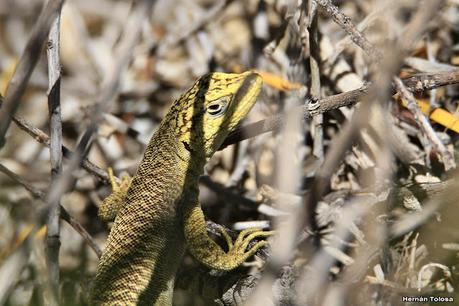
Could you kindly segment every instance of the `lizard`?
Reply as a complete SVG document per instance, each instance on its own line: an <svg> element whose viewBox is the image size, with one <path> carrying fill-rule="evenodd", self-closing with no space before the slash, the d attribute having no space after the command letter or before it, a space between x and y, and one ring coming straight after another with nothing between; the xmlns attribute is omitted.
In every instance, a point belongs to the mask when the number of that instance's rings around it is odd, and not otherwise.
<svg viewBox="0 0 459 306"><path fill-rule="evenodd" d="M234 242L225 230L220 229L228 247L226 251L208 236L205 225L205 218L198 199L198 178L203 174L205 163L221 145L226 137L246 115L255 103L262 86L262 79L258 74L249 71L240 74L215 72L203 76L196 81L193 86L175 101L150 140L136 173L132 178L124 177L118 185L110 171L113 192L102 203L98 214L105 220L114 222L100 260L90 294L91 305L142 305L171 306L175 277L186 247L197 261L210 268L222 271L229 271L239 266L268 242L262 239L249 248L249 244L253 239L270 236L274 233L253 227L241 231Z"/></svg>

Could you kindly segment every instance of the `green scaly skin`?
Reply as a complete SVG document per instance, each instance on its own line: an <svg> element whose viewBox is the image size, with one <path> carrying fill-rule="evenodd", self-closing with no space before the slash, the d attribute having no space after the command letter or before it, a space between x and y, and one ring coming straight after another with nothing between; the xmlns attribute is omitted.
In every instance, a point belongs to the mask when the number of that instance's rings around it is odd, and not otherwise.
<svg viewBox="0 0 459 306"><path fill-rule="evenodd" d="M114 191L101 205L100 216L108 221L116 217L105 248L99 264L91 295L91 305L146 305L167 306L172 305L172 300L175 276L186 246L199 262L211 268L224 271L236 268L268 242L259 241L247 251L247 244L256 237L268 237L272 233L254 229L242 231L235 242L223 231L230 251L226 252L207 235L204 216L198 201L198 179L206 162L220 146L225 138L246 115L254 104L262 85L261 76L251 72L240 74L211 73L202 77L185 93L175 102L150 141L136 175L131 179L123 179L120 186L113 183Z"/></svg>

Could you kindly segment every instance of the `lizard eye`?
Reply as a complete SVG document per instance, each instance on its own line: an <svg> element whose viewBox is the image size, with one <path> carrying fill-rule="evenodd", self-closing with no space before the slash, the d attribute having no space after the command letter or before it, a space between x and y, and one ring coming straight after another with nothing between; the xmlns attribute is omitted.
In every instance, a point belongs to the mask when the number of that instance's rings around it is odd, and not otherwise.
<svg viewBox="0 0 459 306"><path fill-rule="evenodd" d="M223 114L224 114L227 109L230 100L230 96L225 96L210 102L206 110L209 115L213 117L217 117Z"/></svg>

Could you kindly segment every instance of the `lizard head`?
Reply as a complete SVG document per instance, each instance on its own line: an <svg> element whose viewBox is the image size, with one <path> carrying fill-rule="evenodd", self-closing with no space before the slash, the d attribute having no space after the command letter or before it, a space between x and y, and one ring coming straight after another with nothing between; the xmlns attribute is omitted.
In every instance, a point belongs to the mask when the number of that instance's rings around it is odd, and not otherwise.
<svg viewBox="0 0 459 306"><path fill-rule="evenodd" d="M169 114L175 114L173 119L168 121L173 122L173 129L178 133L177 137L187 151L209 157L220 147L226 137L248 113L254 104L262 86L262 78L257 74L253 72L247 72L239 74L230 74L217 72L213 72L203 76L184 94L175 102Z"/></svg>

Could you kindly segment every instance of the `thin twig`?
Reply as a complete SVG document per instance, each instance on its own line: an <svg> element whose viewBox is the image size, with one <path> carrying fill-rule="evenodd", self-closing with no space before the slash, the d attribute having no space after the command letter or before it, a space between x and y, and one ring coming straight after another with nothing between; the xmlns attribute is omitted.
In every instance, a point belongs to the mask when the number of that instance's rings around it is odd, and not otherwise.
<svg viewBox="0 0 459 306"><path fill-rule="evenodd" d="M388 10L393 9L394 4L397 0L388 0L390 1L385 1L379 5L376 9L366 16L356 27L357 30L362 33L368 28L379 18L383 16L383 12L387 13ZM350 36L346 36L337 42L333 54L332 54L324 60L330 65L335 62L337 58L349 44L353 44Z"/></svg>
<svg viewBox="0 0 459 306"><path fill-rule="evenodd" d="M17 65L14 73L8 85L6 93L5 102L0 112L0 148L2 148L5 141L4 137L9 127L12 117L15 113L18 107L30 77L40 57L41 51L46 40L52 24L60 11L65 0L49 0L44 8L24 49L24 51Z"/></svg>
<svg viewBox="0 0 459 306"><path fill-rule="evenodd" d="M321 98L320 64L320 46L319 41L318 18L317 11L312 8L314 1L308 1L309 5L308 16L308 20L310 24L308 28L309 32L309 43L310 49L309 53L310 55L309 60L311 72L311 84L310 89L311 97L315 102ZM322 161L324 157L323 138L323 114L314 115L312 122L314 135L313 144L313 154L318 160Z"/></svg>
<svg viewBox="0 0 459 306"><path fill-rule="evenodd" d="M21 185L28 191L32 194L33 197L41 199L45 199L46 193L39 189L29 184L17 175L2 164L0 164L0 172L2 172L12 179L12 180Z"/></svg>
<svg viewBox="0 0 459 306"><path fill-rule="evenodd" d="M60 82L61 78L60 67L60 59L59 55L60 49L60 14L58 14L51 28L47 50L49 83L48 96L48 107L50 119L50 153L51 177L50 190L54 186L62 168L62 129L60 99ZM50 284L54 298L54 302L59 301L59 285L60 281L59 272L60 227L60 198L56 202L50 203L50 209L47 222L46 251L47 271L49 275Z"/></svg>
<svg viewBox="0 0 459 306"><path fill-rule="evenodd" d="M403 82L407 88L409 90L413 92L419 92L423 91L430 90L440 87L459 83L459 69L453 71L439 73L417 74L403 79Z"/></svg>
<svg viewBox="0 0 459 306"><path fill-rule="evenodd" d="M456 167L455 162L453 157L446 147L439 138L433 128L430 124L427 118L422 112L414 96L405 86L401 80L395 76L394 81L400 93L407 103L407 107L413 115L421 130L426 136L430 141L435 148L439 151L442 156L445 167L447 171Z"/></svg>
<svg viewBox="0 0 459 306"><path fill-rule="evenodd" d="M282 19L282 22L276 35L274 39L266 45L263 49L263 53L269 58L273 58L273 55L276 49L281 41L285 36L288 30L288 28L292 21L296 9L296 5L293 5L293 2L290 2L290 5L287 6L287 11L286 9L285 14Z"/></svg>
<svg viewBox="0 0 459 306"><path fill-rule="evenodd" d="M333 4L331 0L315 0L319 5L323 7L336 23L342 27L346 32L354 43L361 48L369 56L376 61L380 61L382 57L381 52L374 47L356 27L352 22L350 17L349 17L344 14Z"/></svg>
<svg viewBox="0 0 459 306"><path fill-rule="evenodd" d="M102 250L91 235L90 235L77 219L71 215L70 214L63 206L60 206L60 214L61 218L67 222L75 231L81 235L86 242L93 250L99 259L102 255Z"/></svg>
<svg viewBox="0 0 459 306"><path fill-rule="evenodd" d="M100 259L102 252L100 248L91 236L78 221L78 220L69 213L63 206L59 205L60 209L60 217L68 223L73 229L77 231L94 251ZM46 197L46 193L39 189L29 184L16 174L4 166L5 165L0 164L0 172L2 172L12 179L14 181L22 186L31 193L34 198L40 199L44 201Z"/></svg>
<svg viewBox="0 0 459 306"><path fill-rule="evenodd" d="M50 146L50 137L44 132L38 128L33 126L24 119L18 116L14 116L13 120L18 127L26 132L34 138L35 140L49 148ZM90 173L102 181L108 184L109 180L108 173L103 169L102 169L85 158L82 161L82 167ZM63 145L62 148L63 156L68 159L72 159L73 153L70 149Z"/></svg>
<svg viewBox="0 0 459 306"><path fill-rule="evenodd" d="M233 168L233 170L230 176L225 185L227 187L234 187L238 185L243 179L251 160L252 155L249 152L249 142L240 142L237 147L237 152L236 163Z"/></svg>

